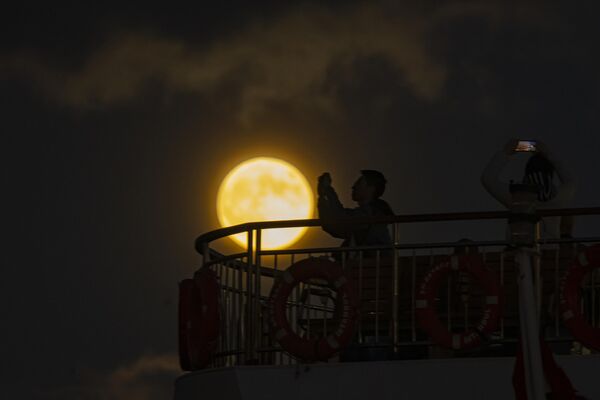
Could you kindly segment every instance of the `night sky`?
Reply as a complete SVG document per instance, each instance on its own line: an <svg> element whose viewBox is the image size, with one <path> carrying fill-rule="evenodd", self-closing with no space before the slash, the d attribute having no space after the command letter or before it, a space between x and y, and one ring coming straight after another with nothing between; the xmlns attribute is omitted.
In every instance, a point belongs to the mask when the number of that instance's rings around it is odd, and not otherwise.
<svg viewBox="0 0 600 400"><path fill-rule="evenodd" d="M361 169L380 169L390 181L384 197L398 214L497 210L501 207L483 190L478 179L488 159L511 137L542 139L576 175L580 185L572 206L600 205L598 181L600 59L597 55L600 24L592 2L557 2L552 6L502 1L449 2L422 0L411 5L394 1L241 1L197 2L193 5L57 5L4 7L0 16L0 70L3 182L3 226L0 378L2 398L53 399L162 399L170 397L172 379L179 374L176 357L177 281L190 276L200 263L193 247L195 236L218 227L215 211L216 191L221 180L234 165L253 156L279 157L297 166L312 183L322 171L330 171L341 196L349 206L349 188ZM481 229L472 237L502 238L503 230ZM446 239L455 240L464 235L447 230ZM298 245L316 242L316 233ZM575 233L588 233L585 223Z"/></svg>

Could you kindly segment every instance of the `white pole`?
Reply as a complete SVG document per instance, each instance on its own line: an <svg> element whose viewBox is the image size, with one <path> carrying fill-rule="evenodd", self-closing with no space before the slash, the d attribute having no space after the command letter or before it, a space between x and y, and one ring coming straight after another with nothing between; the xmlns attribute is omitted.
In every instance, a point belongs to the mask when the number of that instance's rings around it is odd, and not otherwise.
<svg viewBox="0 0 600 400"><path fill-rule="evenodd" d="M521 331L521 338L527 395L528 400L546 400L546 385L540 346L537 307L535 300L531 261L531 250L524 247L518 249L515 259L518 269L519 311Z"/></svg>
<svg viewBox="0 0 600 400"><path fill-rule="evenodd" d="M521 340L527 396L527 400L546 400L546 384L540 347L537 293L534 285L531 259L535 252L537 235L536 228L537 217L535 208L537 196L537 190L535 186L519 184L511 184L510 189L512 197L511 211L512 215L509 221L512 245L516 247L515 261L518 269L519 313L521 333Z"/></svg>

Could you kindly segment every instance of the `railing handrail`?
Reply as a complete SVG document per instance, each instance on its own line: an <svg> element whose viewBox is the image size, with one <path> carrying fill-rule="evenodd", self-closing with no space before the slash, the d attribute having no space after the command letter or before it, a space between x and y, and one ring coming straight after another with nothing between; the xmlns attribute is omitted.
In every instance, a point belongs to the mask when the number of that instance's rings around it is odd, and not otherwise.
<svg viewBox="0 0 600 400"><path fill-rule="evenodd" d="M511 215L509 210L499 211L469 212L402 215L371 217L358 217L326 220L327 225L362 224L381 224L427 222L458 221L475 220L506 219ZM300 219L294 220L263 221L244 223L214 230L200 235L195 242L195 248L202 255L205 244L235 234L260 229L288 228L318 226L322 225L322 219ZM600 215L600 207L583 207L579 208L537 210L537 215L541 217L556 216L567 216Z"/></svg>

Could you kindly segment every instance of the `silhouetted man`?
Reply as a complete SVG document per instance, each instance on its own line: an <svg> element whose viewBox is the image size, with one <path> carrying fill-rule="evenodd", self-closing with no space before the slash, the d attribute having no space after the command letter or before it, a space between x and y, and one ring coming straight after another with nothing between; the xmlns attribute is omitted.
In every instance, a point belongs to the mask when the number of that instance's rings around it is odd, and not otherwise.
<svg viewBox="0 0 600 400"><path fill-rule="evenodd" d="M388 203L380 198L385 190L386 180L381 172L373 170L362 170L361 175L352 187L352 198L359 206L355 208L345 208L340 201L334 189L331 185L332 181L329 173L322 174L318 180L318 206L319 216L323 222L322 229L334 237L344 239L342 246L388 245L392 243L387 224L363 224L341 225L327 224L327 220L340 219L351 217L384 216L395 215Z"/></svg>

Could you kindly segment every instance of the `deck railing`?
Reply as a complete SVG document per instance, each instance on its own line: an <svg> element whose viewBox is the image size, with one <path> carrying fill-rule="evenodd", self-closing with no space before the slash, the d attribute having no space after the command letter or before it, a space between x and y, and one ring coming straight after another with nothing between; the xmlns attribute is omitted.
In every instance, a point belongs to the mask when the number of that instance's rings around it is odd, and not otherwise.
<svg viewBox="0 0 600 400"><path fill-rule="evenodd" d="M467 354L476 356L513 354L519 335L519 324L514 254L508 240L416 243L401 243L398 233L405 225L425 222L501 220L509 218L510 213L505 211L383 217L333 221L326 224L389 224L393 239L391 245L352 247L324 247L266 250L261 247L262 232L267 229L298 227L321 227L319 219L249 223L212 231L196 239L196 248L202 256L202 268L209 268L215 271L219 280L222 322L218 349L213 360L213 367L246 364L292 364L298 362L280 348L269 331L266 311L273 280L288 267L301 259L309 257L332 257L340 262L344 270L354 281L359 294L360 313L354 342L341 355L342 359L420 358L461 356ZM445 256L460 253L477 253L483 258L485 265L495 273L504 294L504 311L498 330L476 350L464 351L444 350L434 344L417 326L415 301L417 288L422 277ZM600 243L600 236L537 241L533 260L541 333L557 352L582 351L561 322L558 304L560 280L573 259L584 246ZM293 329L305 336L324 335L331 327L334 305L334 295L326 285L312 282L299 284L287 301L287 313ZM460 332L469 328L479 319L485 293L463 272L450 275L436 299L438 311L450 330ZM600 275L597 270L584 282L581 307L591 326L600 327ZM214 250L212 243L227 236L246 232L248 248L243 252L223 254ZM600 214L600 207L556 210L539 210L538 216L575 216L582 218ZM460 237L470 237L469 232L460 232Z"/></svg>

